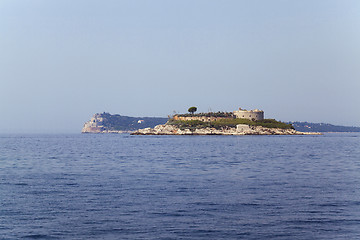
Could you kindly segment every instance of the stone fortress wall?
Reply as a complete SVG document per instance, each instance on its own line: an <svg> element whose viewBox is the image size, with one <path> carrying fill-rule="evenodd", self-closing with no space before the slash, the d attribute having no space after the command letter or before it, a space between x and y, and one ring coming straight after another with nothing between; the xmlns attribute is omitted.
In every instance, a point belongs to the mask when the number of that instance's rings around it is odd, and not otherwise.
<svg viewBox="0 0 360 240"><path fill-rule="evenodd" d="M256 109L254 110L249 110L249 111L238 108L240 109L233 112L233 113L236 117L237 118L243 118L257 121L258 120L263 120L264 118L264 111Z"/></svg>
<svg viewBox="0 0 360 240"><path fill-rule="evenodd" d="M204 116L180 116L176 115L172 118L175 120L187 121L196 120L204 122L208 122L215 121L222 119L232 119L235 117L222 117Z"/></svg>
<svg viewBox="0 0 360 240"><path fill-rule="evenodd" d="M233 111L232 116L224 117L205 116L201 116L194 114L194 116L185 116L177 115L173 116L173 119L176 120L186 121L197 120L205 122L208 122L215 121L223 119L230 119L237 118L248 119L253 121L264 120L264 111L256 109L254 110L247 110L239 108L239 110Z"/></svg>

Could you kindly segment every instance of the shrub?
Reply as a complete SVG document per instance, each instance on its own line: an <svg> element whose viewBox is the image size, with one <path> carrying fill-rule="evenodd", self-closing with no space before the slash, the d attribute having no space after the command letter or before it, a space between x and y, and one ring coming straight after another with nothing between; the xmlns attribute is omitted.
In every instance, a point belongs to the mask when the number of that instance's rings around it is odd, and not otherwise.
<svg viewBox="0 0 360 240"><path fill-rule="evenodd" d="M234 128L239 124L244 124L252 126L260 126L270 128L293 129L295 128L290 124L288 124L278 121L274 119L266 119L258 121L253 121L248 119L234 118L236 119L228 118L223 118L225 119L220 119L216 121L207 122L203 122L198 120L183 121L179 120L176 121L172 119L168 121L168 124L177 126L181 129L185 129L187 128L189 129L204 128L208 127L217 129L221 129L226 127L230 127Z"/></svg>
<svg viewBox="0 0 360 240"><path fill-rule="evenodd" d="M191 107L188 109L188 113L189 112L192 114L197 111L197 107Z"/></svg>

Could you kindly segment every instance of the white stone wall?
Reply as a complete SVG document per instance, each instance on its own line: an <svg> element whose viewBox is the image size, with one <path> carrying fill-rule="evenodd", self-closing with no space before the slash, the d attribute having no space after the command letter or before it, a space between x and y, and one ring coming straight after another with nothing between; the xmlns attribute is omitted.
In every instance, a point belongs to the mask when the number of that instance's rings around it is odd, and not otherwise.
<svg viewBox="0 0 360 240"><path fill-rule="evenodd" d="M235 126L237 127L236 128L237 132L244 132L249 131L251 130L249 125L243 124L239 124Z"/></svg>
<svg viewBox="0 0 360 240"><path fill-rule="evenodd" d="M233 113L236 117L237 118L243 118L253 120L263 120L264 118L264 112L259 110L249 110L251 111L241 110L242 109L233 112Z"/></svg>

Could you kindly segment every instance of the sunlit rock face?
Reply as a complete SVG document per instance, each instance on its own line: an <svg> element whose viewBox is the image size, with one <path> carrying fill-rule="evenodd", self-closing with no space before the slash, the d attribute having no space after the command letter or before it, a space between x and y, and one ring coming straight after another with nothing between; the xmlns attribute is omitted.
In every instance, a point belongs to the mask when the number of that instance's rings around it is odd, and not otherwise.
<svg viewBox="0 0 360 240"><path fill-rule="evenodd" d="M101 114L94 114L94 115L90 120L85 123L83 127L81 132L84 133L100 133L104 131L105 129L104 125L103 124L103 120L104 120L101 116Z"/></svg>

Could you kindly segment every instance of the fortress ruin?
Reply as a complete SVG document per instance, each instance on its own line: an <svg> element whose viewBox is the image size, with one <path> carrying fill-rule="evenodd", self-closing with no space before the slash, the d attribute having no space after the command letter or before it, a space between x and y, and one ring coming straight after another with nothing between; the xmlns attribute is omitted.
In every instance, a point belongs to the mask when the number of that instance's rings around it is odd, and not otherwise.
<svg viewBox="0 0 360 240"><path fill-rule="evenodd" d="M215 121L223 119L232 119L236 118L247 119L254 121L263 120L264 118L264 111L258 109L250 110L249 111L244 109L238 108L240 109L232 112L221 112L215 113L209 112L209 113L187 114L177 114L173 116L173 119L176 120L187 121L196 120L204 122L208 122Z"/></svg>
<svg viewBox="0 0 360 240"><path fill-rule="evenodd" d="M233 113L236 117L237 118L243 118L248 119L253 121L264 120L264 111L257 109L248 111L244 109L238 108L240 109L233 112Z"/></svg>

